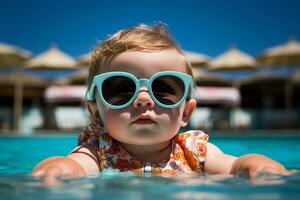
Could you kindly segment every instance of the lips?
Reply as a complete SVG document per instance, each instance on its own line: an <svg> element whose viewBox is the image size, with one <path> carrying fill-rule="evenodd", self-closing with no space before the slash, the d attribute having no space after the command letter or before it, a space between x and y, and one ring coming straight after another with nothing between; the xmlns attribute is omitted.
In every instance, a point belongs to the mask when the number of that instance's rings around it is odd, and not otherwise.
<svg viewBox="0 0 300 200"><path fill-rule="evenodd" d="M139 119L133 122L136 124L150 124L155 123L153 120L149 119Z"/></svg>
<svg viewBox="0 0 300 200"><path fill-rule="evenodd" d="M144 117L141 117L131 123L135 124L152 124L157 123L150 117L142 116Z"/></svg>

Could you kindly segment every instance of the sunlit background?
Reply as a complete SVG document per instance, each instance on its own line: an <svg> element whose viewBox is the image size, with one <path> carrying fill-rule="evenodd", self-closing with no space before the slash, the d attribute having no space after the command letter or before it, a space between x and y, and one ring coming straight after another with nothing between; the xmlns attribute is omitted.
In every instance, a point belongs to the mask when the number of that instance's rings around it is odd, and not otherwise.
<svg viewBox="0 0 300 200"><path fill-rule="evenodd" d="M89 52L100 42L118 30L143 23L152 24L160 21L166 23L171 34L186 54L193 66L196 86L195 96L199 105L190 122L189 128L203 129L208 132L226 131L233 132L249 131L288 130L299 131L300 125L300 0L254 0L250 1L226 0L199 1L193 0L180 0L166 1L154 0L148 1L128 0L124 1L68 0L61 1L53 0L44 1L34 0L0 0L0 128L2 133L10 133L27 134L49 132L78 132L91 121L85 108L84 97L86 89L85 84L88 72L89 60Z"/></svg>

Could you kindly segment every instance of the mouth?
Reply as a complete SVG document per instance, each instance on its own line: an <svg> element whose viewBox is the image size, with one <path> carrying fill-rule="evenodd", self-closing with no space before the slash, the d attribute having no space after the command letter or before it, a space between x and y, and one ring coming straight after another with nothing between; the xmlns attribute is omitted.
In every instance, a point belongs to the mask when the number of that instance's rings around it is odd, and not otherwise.
<svg viewBox="0 0 300 200"><path fill-rule="evenodd" d="M151 124L155 123L153 120L149 119L139 119L133 122L135 124Z"/></svg>
<svg viewBox="0 0 300 200"><path fill-rule="evenodd" d="M149 117L141 117L136 120L131 123L133 124L154 124L158 123Z"/></svg>

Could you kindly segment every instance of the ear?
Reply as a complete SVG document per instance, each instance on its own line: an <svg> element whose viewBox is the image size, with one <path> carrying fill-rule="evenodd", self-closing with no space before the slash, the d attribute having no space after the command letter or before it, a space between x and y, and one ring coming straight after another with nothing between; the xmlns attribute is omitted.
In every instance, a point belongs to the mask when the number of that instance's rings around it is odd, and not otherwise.
<svg viewBox="0 0 300 200"><path fill-rule="evenodd" d="M95 102L87 102L86 105L88 109L88 110L90 113L94 121L98 122L102 122L101 121L100 115Z"/></svg>
<svg viewBox="0 0 300 200"><path fill-rule="evenodd" d="M183 127L185 127L188 123L189 119L194 111L196 107L197 103L195 99L191 99L186 102L182 117L180 126Z"/></svg>

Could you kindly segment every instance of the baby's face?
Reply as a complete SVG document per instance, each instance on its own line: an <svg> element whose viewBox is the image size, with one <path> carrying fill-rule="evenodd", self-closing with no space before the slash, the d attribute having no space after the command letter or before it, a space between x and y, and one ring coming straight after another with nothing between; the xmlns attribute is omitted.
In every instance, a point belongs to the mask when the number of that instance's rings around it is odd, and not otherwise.
<svg viewBox="0 0 300 200"><path fill-rule="evenodd" d="M112 109L105 107L98 99L97 102L98 110L99 110L102 121L112 137L120 142L129 144L142 145L148 145L157 144L169 140L176 135L182 123L182 117L185 105L185 102L180 106L176 108L164 108L156 105L149 94L146 86L142 86L137 97L132 104L127 107L120 109ZM149 78L155 73L163 71L176 71L186 73L182 56L175 50L162 50L164 51L146 52L130 51L119 54L105 67L103 72L118 71L123 71L128 72L134 75L138 78Z"/></svg>

